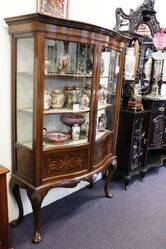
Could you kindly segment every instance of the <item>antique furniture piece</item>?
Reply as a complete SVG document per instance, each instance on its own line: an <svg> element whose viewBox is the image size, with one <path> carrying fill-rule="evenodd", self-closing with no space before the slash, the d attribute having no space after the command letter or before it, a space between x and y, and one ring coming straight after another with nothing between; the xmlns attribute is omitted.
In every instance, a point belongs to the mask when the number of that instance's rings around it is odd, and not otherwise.
<svg viewBox="0 0 166 249"><path fill-rule="evenodd" d="M6 179L6 175L9 171L9 170L1 166L0 167L0 249L7 249L11 248L11 244L9 232L8 212L7 195L7 188Z"/></svg>
<svg viewBox="0 0 166 249"><path fill-rule="evenodd" d="M136 112L129 110L125 109L121 109L120 114L119 126L117 144L117 153L118 171L123 174L125 186L126 191L129 181L133 175L140 174L140 177L142 177L144 173L146 159L147 143L149 128L149 124L151 111L142 111Z"/></svg>
<svg viewBox="0 0 166 249"><path fill-rule="evenodd" d="M13 164L12 178L14 195L19 207L19 218L11 224L15 225L20 223L23 217L23 209L18 187L25 188L32 205L34 216L34 228L33 243L41 241L40 228L40 208L43 200L49 190L55 187L74 187L82 180L86 180L93 184L93 175L99 172L106 172L105 190L107 197L112 197L108 190L108 185L116 166L116 160L115 151L120 100L125 44L129 39L113 31L88 24L55 18L37 13L23 16L9 18L5 19L9 26L12 42L12 63L13 67L12 80L12 90ZM50 96L52 96L53 105L50 105Z"/></svg>
<svg viewBox="0 0 166 249"><path fill-rule="evenodd" d="M116 25L114 29L134 39L138 39L140 44L140 59L138 68L135 79L126 80L124 76L123 80L122 105L120 115L120 120L118 141L117 148L118 170L124 173L125 177L125 186L128 185L128 182L132 175L136 175L139 171L142 178L147 170L150 166L152 166L165 163L163 153L164 144L159 144L154 147L158 149L154 155L154 148L153 149L149 147L151 143L151 137L155 137L154 130L154 125L156 130L160 130L160 138L165 139L165 122L164 113L158 112L154 115L155 105L164 103L158 101L153 106L154 101L149 99L149 104L143 99L144 111L135 112L127 111L126 107L130 107L128 99L133 90L131 87L134 84L138 86L138 92L142 94L142 98L146 98L151 93L153 84L155 80L155 61L153 57L153 53L155 49L153 42L153 36L161 30L155 14L154 5L155 1L147 0L135 10L131 10L128 16L122 11L124 10L118 8L116 11ZM127 140L123 139L122 134L125 134ZM123 149L126 153L121 152L123 147ZM137 136L137 135L140 131L142 133ZM160 110L164 109L159 106ZM130 121L126 122L128 118ZM159 120L157 117L159 114Z"/></svg>
<svg viewBox="0 0 166 249"><path fill-rule="evenodd" d="M156 100L143 98L143 102L145 109L150 110L151 110L150 121L149 131L147 143L146 159L146 163L142 172L145 173L149 168L153 167L162 166L166 166L166 99L164 100Z"/></svg>

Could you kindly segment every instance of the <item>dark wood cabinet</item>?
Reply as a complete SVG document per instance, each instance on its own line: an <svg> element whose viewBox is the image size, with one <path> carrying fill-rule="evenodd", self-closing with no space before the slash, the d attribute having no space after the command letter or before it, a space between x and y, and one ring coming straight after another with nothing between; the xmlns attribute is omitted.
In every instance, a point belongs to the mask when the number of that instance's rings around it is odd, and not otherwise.
<svg viewBox="0 0 166 249"><path fill-rule="evenodd" d="M8 212L7 195L7 188L6 179L6 175L9 171L9 170L1 166L0 167L0 249L7 249L11 248L11 244L9 232Z"/></svg>
<svg viewBox="0 0 166 249"><path fill-rule="evenodd" d="M144 171L146 172L150 167L155 167L159 166L166 165L166 100L160 100L162 99L154 100L146 98L145 98L144 97L143 102L145 109L147 109L151 110L149 133L147 147L146 159L146 163Z"/></svg>
<svg viewBox="0 0 166 249"><path fill-rule="evenodd" d="M37 13L23 16L9 18L5 19L9 27L12 43L12 122L13 168L12 175L13 193L19 207L19 218L11 223L14 225L20 223L23 217L23 208L18 188L25 188L32 205L34 216L34 234L32 239L35 244L41 240L40 229L40 208L43 200L49 190L55 187L74 187L82 180L89 181L91 186L93 185L93 175L99 172L106 172L105 190L107 197L112 197L108 190L108 184L116 167L116 160L115 151L119 113L120 99L123 69L125 44L129 39L114 31L79 22L55 18Z"/></svg>
<svg viewBox="0 0 166 249"><path fill-rule="evenodd" d="M120 114L119 126L117 146L117 157L118 165L117 170L121 172L123 174L125 182L125 188L126 190L130 179L133 175L140 174L141 177L142 175L142 171L144 168L146 157L147 144L149 125L151 111L141 111L137 112L129 110L121 109Z"/></svg>

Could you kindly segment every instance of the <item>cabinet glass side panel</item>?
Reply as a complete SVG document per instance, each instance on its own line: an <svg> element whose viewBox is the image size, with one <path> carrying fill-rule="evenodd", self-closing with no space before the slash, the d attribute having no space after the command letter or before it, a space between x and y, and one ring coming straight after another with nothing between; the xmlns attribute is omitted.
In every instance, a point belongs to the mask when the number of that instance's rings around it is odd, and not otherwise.
<svg viewBox="0 0 166 249"><path fill-rule="evenodd" d="M27 38L17 38L17 64L16 69L17 67L16 78L16 126L17 138L17 142L26 146L30 148L32 148L33 133L33 96L34 74L34 39L33 37L29 37Z"/></svg>
<svg viewBox="0 0 166 249"><path fill-rule="evenodd" d="M94 46L79 43L63 41L58 41L47 39L45 46L45 85L43 109L43 149L66 146L75 146L88 143L90 119L91 86L92 84L93 59L94 53Z"/></svg>
<svg viewBox="0 0 166 249"><path fill-rule="evenodd" d="M116 90L118 82L119 66L119 53L109 48L103 48L102 51L100 66L100 80L98 94L98 107L97 111L96 130L96 141L104 135L111 132L113 130L113 126L114 110L115 106Z"/></svg>

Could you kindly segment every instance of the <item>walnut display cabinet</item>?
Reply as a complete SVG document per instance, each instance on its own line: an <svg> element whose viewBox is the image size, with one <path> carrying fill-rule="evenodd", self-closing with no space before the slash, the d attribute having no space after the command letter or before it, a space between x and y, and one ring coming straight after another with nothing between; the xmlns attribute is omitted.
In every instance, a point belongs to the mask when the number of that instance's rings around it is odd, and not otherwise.
<svg viewBox="0 0 166 249"><path fill-rule="evenodd" d="M12 45L12 127L13 161L12 184L13 194L18 204L19 210L19 218L11 224L16 225L20 223L23 217L23 208L19 192L20 187L25 189L32 205L34 216L34 234L32 240L35 244L41 240L40 229L40 210L43 199L51 188L58 187L74 187L82 180L86 180L93 186L93 175L99 172L106 173L105 190L107 197L113 197L108 190L108 184L116 167L116 160L115 151L122 80L125 44L129 39L113 31L84 23L56 18L37 13L4 19L9 26Z"/></svg>

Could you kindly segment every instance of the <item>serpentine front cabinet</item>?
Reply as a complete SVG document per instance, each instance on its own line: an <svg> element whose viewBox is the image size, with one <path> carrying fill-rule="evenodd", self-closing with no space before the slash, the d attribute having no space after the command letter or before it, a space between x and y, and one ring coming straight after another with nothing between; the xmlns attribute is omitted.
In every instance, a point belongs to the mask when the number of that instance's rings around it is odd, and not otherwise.
<svg viewBox="0 0 166 249"><path fill-rule="evenodd" d="M12 43L12 98L13 162L12 183L14 195L19 207L19 218L11 224L15 225L21 222L23 215L23 209L19 192L19 187L26 189L34 211L34 229L33 242L37 243L41 240L39 220L40 208L43 200L48 191L54 187L74 187L82 180L86 180L93 186L93 175L99 172L106 173L105 189L107 196L112 197L108 190L108 184L116 167L116 160L115 151L119 113L119 104L123 67L125 43L128 39L113 31L88 24L55 18L37 13L23 16L9 18L5 19L9 27Z"/></svg>

